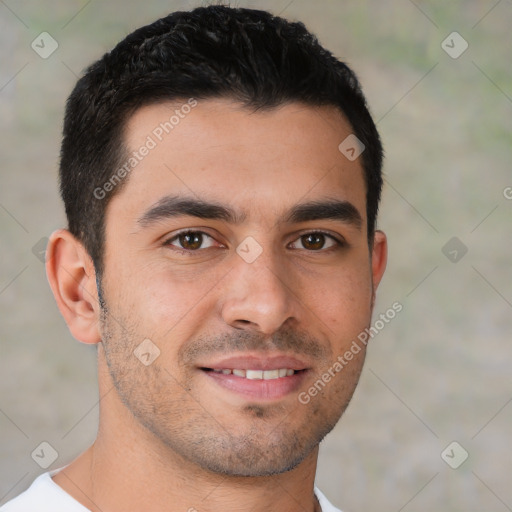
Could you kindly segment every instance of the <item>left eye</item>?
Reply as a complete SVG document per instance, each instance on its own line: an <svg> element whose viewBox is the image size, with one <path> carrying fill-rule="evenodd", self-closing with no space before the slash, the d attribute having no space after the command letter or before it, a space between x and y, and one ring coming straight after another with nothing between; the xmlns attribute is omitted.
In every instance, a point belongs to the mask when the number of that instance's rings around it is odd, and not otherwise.
<svg viewBox="0 0 512 512"><path fill-rule="evenodd" d="M315 251L318 251L322 249L329 249L335 246L341 246L342 244L335 238L331 235L321 232L311 232L302 235L297 239L303 245L298 249L303 249ZM325 247L326 240L330 240L331 244L327 247Z"/></svg>

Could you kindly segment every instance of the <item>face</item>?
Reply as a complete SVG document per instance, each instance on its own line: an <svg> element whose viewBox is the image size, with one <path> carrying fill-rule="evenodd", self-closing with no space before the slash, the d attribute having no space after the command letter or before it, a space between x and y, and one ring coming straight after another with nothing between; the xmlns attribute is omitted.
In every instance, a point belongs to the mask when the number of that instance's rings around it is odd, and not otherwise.
<svg viewBox="0 0 512 512"><path fill-rule="evenodd" d="M364 360L364 348L307 403L300 399L370 323L373 295L384 268L385 241L379 232L372 254L367 243L365 187L360 159L348 161L337 147L351 132L350 126L333 107L312 108L295 102L271 111L254 113L228 100L199 101L167 134L161 127L180 105L160 104L139 109L126 124L125 142L130 152L144 153L107 209L105 257L102 290L106 306L101 321L105 360L121 401L155 442L161 443L186 460L208 470L231 475L269 475L289 470L305 459L336 424L353 394Z"/></svg>

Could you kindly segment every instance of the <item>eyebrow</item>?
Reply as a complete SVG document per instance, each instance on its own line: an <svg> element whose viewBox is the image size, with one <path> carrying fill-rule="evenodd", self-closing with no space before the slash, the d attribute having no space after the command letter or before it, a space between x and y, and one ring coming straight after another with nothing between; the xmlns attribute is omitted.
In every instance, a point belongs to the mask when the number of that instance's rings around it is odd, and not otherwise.
<svg viewBox="0 0 512 512"><path fill-rule="evenodd" d="M175 217L188 216L212 220L221 220L236 225L243 223L248 218L245 212L236 211L230 207L211 201L181 196L165 196L154 205L144 212L137 222L141 227L147 227L160 221ZM319 220L337 220L352 225L360 230L362 226L362 216L356 207L349 201L333 199L325 199L296 204L279 220L278 224L286 223L291 224Z"/></svg>

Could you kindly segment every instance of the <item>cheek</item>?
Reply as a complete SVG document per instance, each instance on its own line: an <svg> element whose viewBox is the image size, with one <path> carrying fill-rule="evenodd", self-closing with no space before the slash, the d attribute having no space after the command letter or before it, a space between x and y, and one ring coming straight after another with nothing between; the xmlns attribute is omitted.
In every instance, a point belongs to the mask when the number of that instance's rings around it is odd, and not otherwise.
<svg viewBox="0 0 512 512"><path fill-rule="evenodd" d="M207 312L211 305L211 298L215 292L216 285L222 278L223 273L205 270L199 274L191 265L173 266L158 264L141 265L133 275L120 275L117 281L118 285L117 306L122 309L124 317L136 317L140 326L144 331L144 335L160 343L165 350L177 350L178 341L172 344L168 341L186 339L194 335L196 330L201 328L202 320L208 317Z"/></svg>
<svg viewBox="0 0 512 512"><path fill-rule="evenodd" d="M331 338L334 334L344 340L348 337L355 336L369 324L371 313L372 284L369 267L363 265L356 271L342 268L325 279L321 284L317 282L307 302L311 305L317 315L329 329Z"/></svg>

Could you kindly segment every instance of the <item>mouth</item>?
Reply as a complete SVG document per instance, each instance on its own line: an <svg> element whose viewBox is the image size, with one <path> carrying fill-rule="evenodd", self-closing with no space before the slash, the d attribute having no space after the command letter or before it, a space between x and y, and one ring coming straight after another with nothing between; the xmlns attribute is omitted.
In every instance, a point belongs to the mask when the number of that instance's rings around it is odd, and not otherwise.
<svg viewBox="0 0 512 512"><path fill-rule="evenodd" d="M306 371L304 370L296 370L288 368L275 369L271 370L236 369L222 368L223 369L217 368L212 369L210 368L200 368L206 372L210 371L215 373L219 373L223 375L235 375L235 376L251 380L272 380L285 377L289 377L300 371Z"/></svg>
<svg viewBox="0 0 512 512"><path fill-rule="evenodd" d="M231 394L235 394L246 399L266 401L280 400L297 391L310 369L306 364L294 358L280 356L272 357L245 356L229 358L198 367L201 371L213 384L222 388Z"/></svg>

